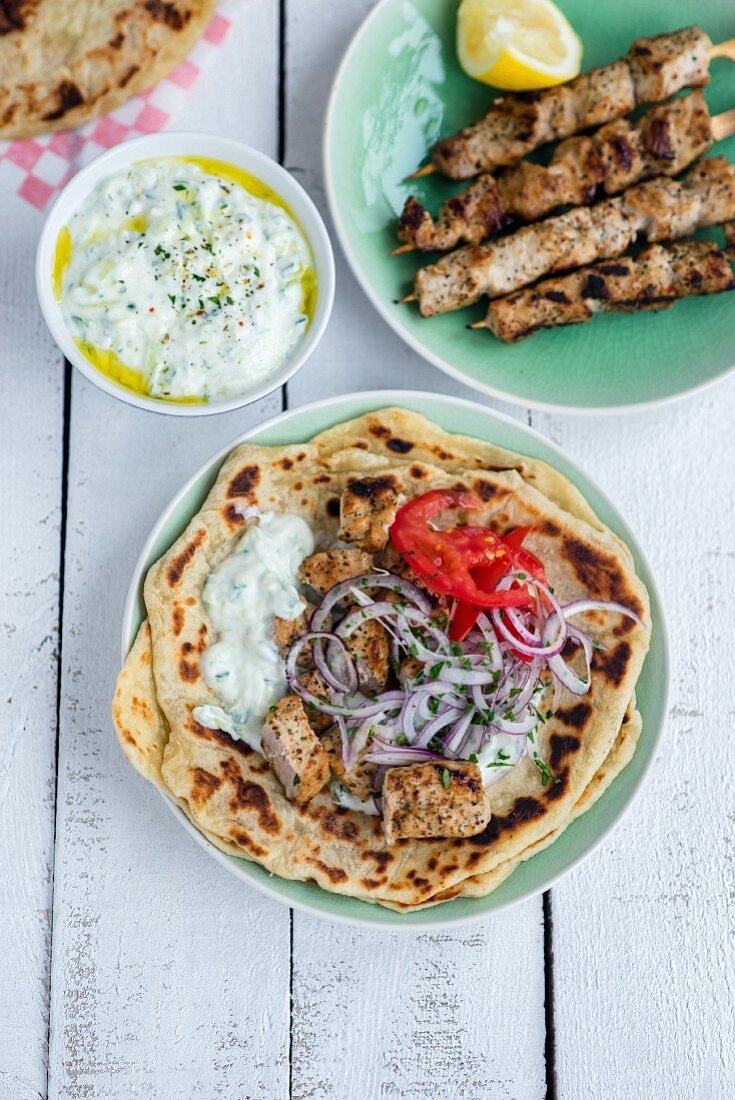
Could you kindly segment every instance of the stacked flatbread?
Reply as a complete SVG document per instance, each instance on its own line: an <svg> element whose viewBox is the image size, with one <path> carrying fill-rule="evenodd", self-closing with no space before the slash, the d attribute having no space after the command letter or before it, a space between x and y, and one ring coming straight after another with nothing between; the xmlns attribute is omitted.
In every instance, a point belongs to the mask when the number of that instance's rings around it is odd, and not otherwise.
<svg viewBox="0 0 735 1100"><path fill-rule="evenodd" d="M217 3L213 0L18 0L0 5L0 139L24 138L58 129L70 129L110 111L166 76L190 51L206 27Z"/></svg>
<svg viewBox="0 0 735 1100"><path fill-rule="evenodd" d="M649 643L649 596L636 574L628 548L599 521L574 486L549 466L475 439L447 434L425 418L400 409L384 409L324 432L309 443L275 447L244 444L228 457L203 507L169 551L150 569L144 590L148 614L120 675L112 711L123 749L136 768L183 809L199 830L220 848L243 859L254 860L281 877L315 882L322 888L401 910L423 908L458 896L486 896L522 862L549 844L599 797L632 757L642 727L633 694ZM254 509L300 514L313 528L319 546L329 547L337 538L340 494L348 482L379 474L409 499L432 488L467 488L484 502L483 513L472 513L472 520L503 532L519 526L536 526L525 544L545 563L548 579L561 603L588 597L622 603L643 618L644 628L617 614L592 612L586 617L602 647L593 654L591 691L580 699L565 692L555 716L537 729L537 744L558 780L544 785L538 769L526 758L488 790L493 816L481 834L469 838L402 840L388 848L379 818L337 807L326 789L302 807L289 801L266 760L243 743L196 723L194 707L218 701L201 676L200 657L215 636L201 598L203 583L213 568L236 547Z"/></svg>

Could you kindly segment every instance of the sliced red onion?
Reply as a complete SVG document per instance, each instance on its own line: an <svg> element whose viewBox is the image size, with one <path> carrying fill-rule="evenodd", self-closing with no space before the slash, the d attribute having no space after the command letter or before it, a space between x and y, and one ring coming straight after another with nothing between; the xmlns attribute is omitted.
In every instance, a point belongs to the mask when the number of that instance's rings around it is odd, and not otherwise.
<svg viewBox="0 0 735 1100"><path fill-rule="evenodd" d="M356 630L365 623L374 619L389 615L395 611L395 605L387 601L373 602L370 606L361 606L345 616L335 629L335 633L341 638L348 638ZM381 623L386 629L390 629L387 624Z"/></svg>
<svg viewBox="0 0 735 1100"><path fill-rule="evenodd" d="M434 760L445 760L443 756L428 750L405 746L382 746L374 740L369 750L365 755L363 759L368 762L374 763L388 767L427 762Z"/></svg>
<svg viewBox="0 0 735 1100"><path fill-rule="evenodd" d="M385 717L384 712L378 712L375 716L363 719L353 730L347 728L342 738L342 757L344 766L347 772L352 771L368 741L371 729Z"/></svg>
<svg viewBox="0 0 735 1100"><path fill-rule="evenodd" d="M387 588L396 592L408 601L414 603L419 609L428 614L432 611L432 604L428 597L416 586L395 574L367 573L337 584L327 591L321 603L312 615L310 625L314 629L320 629L326 622L334 606L352 594L351 589L378 588Z"/></svg>
<svg viewBox="0 0 735 1100"><path fill-rule="evenodd" d="M297 663L302 649L311 643L315 665L325 681L335 692L350 692L357 690L357 674L354 662L343 641L331 632L321 631L310 631L297 639L292 645L288 655L285 667L286 676L290 684L292 678L297 676ZM322 647L325 642L339 647L347 676L345 682L333 671L324 655Z"/></svg>
<svg viewBox="0 0 735 1100"><path fill-rule="evenodd" d="M426 748L435 736L448 726L456 723L462 714L462 711L454 707L449 707L445 712L431 719L421 730L418 734L414 743L415 747Z"/></svg>
<svg viewBox="0 0 735 1100"><path fill-rule="evenodd" d="M448 756L456 756L463 742L471 724L475 713L472 707L459 719L442 740L442 745Z"/></svg>
<svg viewBox="0 0 735 1100"><path fill-rule="evenodd" d="M593 610L601 610L621 614L633 620L638 625L642 627L645 625L637 614L622 604L610 601L603 601L588 599L581 599L562 606L561 610L565 618Z"/></svg>

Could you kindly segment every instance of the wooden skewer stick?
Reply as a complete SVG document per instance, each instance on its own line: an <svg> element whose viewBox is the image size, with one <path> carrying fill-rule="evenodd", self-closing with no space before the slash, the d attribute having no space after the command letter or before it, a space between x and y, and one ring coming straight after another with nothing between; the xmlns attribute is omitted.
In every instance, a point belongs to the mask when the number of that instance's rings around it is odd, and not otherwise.
<svg viewBox="0 0 735 1100"><path fill-rule="evenodd" d="M399 300L399 304L409 303L417 301L417 294L410 294Z"/></svg>
<svg viewBox="0 0 735 1100"><path fill-rule="evenodd" d="M475 330L485 328L486 324L485 320L481 320L466 326L470 329Z"/></svg>
<svg viewBox="0 0 735 1100"><path fill-rule="evenodd" d="M712 46L709 52L709 60L720 57L735 61L735 38ZM404 178L404 182L411 180L425 177L435 173L437 170L433 164L429 163ZM721 140L722 137L730 136L735 130L729 130L721 135L715 135L716 140Z"/></svg>
<svg viewBox="0 0 735 1100"><path fill-rule="evenodd" d="M437 170L433 164L429 163L403 179L404 181L413 180L413 179L422 178L435 173Z"/></svg>
<svg viewBox="0 0 735 1100"><path fill-rule="evenodd" d="M395 249L388 254L392 256L398 255L410 252L415 250L415 245L409 243L405 243Z"/></svg>
<svg viewBox="0 0 735 1100"><path fill-rule="evenodd" d="M710 49L709 54L710 59L721 57L735 61L735 39L731 39L715 45Z"/></svg>
<svg viewBox="0 0 735 1100"><path fill-rule="evenodd" d="M731 109L711 118L711 130L714 141L719 141L735 134L735 109Z"/></svg>

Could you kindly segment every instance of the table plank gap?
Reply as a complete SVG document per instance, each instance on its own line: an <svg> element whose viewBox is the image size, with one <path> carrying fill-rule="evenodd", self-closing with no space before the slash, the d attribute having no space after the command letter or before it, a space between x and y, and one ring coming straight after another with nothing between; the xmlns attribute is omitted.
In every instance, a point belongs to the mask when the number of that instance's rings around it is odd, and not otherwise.
<svg viewBox="0 0 735 1100"><path fill-rule="evenodd" d="M37 306L34 284L34 255L43 216L8 188L0 212L4 256L0 276L0 330L3 335L4 390L0 411L0 434L3 446L3 475L0 479L0 513L3 518L4 550L0 594L0 688L4 705L0 739L0 849L3 853L0 904L0 1096L20 1100L37 1100L45 1096L48 1052L57 703L62 450L64 403L63 359L47 331Z"/></svg>
<svg viewBox="0 0 735 1100"><path fill-rule="evenodd" d="M154 416L120 404L75 375L71 423L60 738L49 1087L50 1100L76 1100L81 1094L108 1100L122 1096L166 1096L168 1100L210 1100L234 1096L247 1100L286 1096L288 1087L289 921L287 910L238 882L191 841L159 797L123 760L109 720L109 702L119 661L119 629L125 591L140 548L159 511L199 465L228 440L280 412L283 398L279 391L236 413L196 419ZM232 135L275 156L278 142L277 15L268 0L253 0L233 14L235 24L214 71L204 73L187 108L186 126ZM222 96L222 71L228 72L227 95Z"/></svg>

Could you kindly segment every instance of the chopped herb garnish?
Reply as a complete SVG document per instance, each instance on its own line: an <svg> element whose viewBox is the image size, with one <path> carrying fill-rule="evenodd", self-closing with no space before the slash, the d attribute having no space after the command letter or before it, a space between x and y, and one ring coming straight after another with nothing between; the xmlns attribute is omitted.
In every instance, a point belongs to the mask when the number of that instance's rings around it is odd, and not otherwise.
<svg viewBox="0 0 735 1100"><path fill-rule="evenodd" d="M448 790L450 786L451 778L449 769L445 767L442 771L442 782L444 787Z"/></svg>

